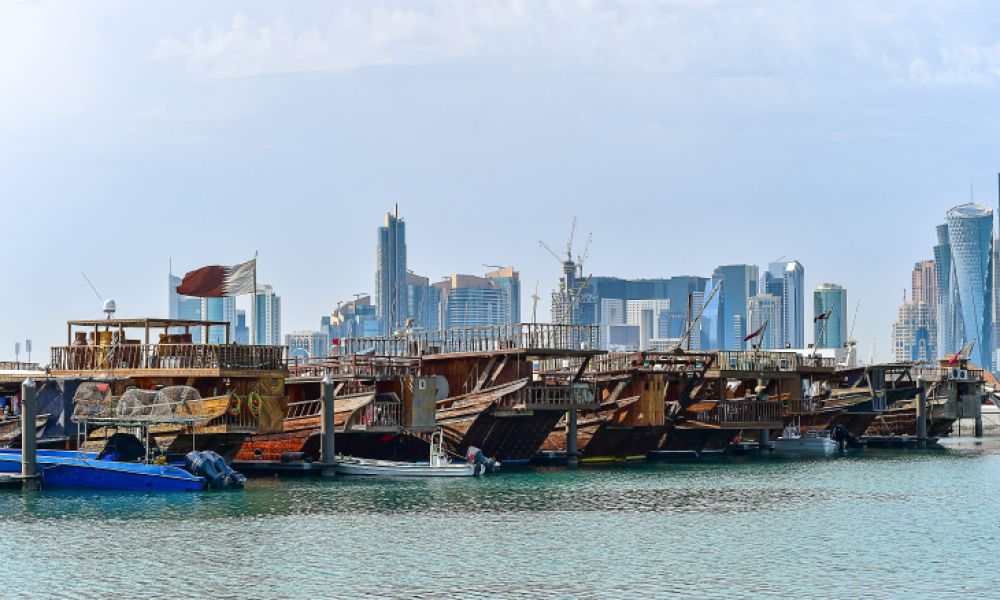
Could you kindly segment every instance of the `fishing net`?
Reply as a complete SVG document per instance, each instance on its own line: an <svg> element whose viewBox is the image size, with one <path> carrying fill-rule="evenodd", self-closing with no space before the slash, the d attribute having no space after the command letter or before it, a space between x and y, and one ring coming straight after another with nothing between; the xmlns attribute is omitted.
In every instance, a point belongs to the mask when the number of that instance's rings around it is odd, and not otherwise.
<svg viewBox="0 0 1000 600"><path fill-rule="evenodd" d="M74 408L71 420L80 421L90 419L111 417L114 413L113 398L110 393L110 387L108 383L92 382L87 381L80 384L74 394L73 399Z"/></svg>
<svg viewBox="0 0 1000 600"><path fill-rule="evenodd" d="M119 400L115 413L118 418L126 420L155 421L168 421L185 415L183 409L188 402L201 399L200 393L196 389L186 386L170 386L157 391L134 389L128 390Z"/></svg>

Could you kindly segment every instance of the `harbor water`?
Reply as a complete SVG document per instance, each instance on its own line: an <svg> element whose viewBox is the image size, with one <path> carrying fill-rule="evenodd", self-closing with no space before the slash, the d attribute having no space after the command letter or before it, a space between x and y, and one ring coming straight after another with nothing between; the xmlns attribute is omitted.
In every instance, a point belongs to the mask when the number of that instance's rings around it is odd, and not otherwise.
<svg viewBox="0 0 1000 600"><path fill-rule="evenodd" d="M700 463L603 465L570 470L549 468L510 472L476 479L395 481L255 479L240 492L161 494L58 492L0 494L0 537L3 541L0 575L4 597L105 597L113 591L126 597L303 598L340 597L535 597L558 598L661 597L995 597L1000 593L1000 572L994 559L1000 544L1000 442L950 439L945 450L863 452L827 460L722 460Z"/></svg>

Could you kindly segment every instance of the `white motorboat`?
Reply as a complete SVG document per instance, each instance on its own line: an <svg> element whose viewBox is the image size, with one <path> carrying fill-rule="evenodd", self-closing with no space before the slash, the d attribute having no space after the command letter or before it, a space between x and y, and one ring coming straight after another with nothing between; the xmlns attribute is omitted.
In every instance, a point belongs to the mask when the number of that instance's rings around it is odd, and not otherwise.
<svg viewBox="0 0 1000 600"><path fill-rule="evenodd" d="M406 462L345 457L339 458L335 468L337 475L397 477L469 477L484 474L487 466L471 459L466 462L452 462L443 449L443 432L439 431L433 434L431 438L429 462Z"/></svg>
<svg viewBox="0 0 1000 600"><path fill-rule="evenodd" d="M783 434L772 443L772 453L777 455L792 456L830 456L836 454L840 451L840 444L831 438L831 432L827 430L807 430L804 435L800 434L798 426L790 425L784 429Z"/></svg>

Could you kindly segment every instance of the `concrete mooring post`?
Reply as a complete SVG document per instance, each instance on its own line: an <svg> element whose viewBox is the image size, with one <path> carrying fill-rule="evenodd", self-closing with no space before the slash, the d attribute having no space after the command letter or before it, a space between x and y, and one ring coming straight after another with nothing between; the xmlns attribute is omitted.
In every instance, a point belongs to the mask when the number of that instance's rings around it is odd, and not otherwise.
<svg viewBox="0 0 1000 600"><path fill-rule="evenodd" d="M568 411L567 416L567 431L566 436L567 456L566 458L568 467L576 467L579 463L579 457L577 431L577 409L573 408Z"/></svg>
<svg viewBox="0 0 1000 600"><path fill-rule="evenodd" d="M926 386L922 375L918 377L917 385L918 389L917 418L917 436L918 448L924 449L927 445L927 409Z"/></svg>
<svg viewBox="0 0 1000 600"><path fill-rule="evenodd" d="M320 461L323 465L322 476L331 477L335 475L335 422L334 418L335 396L334 383L329 373L322 379L322 405L321 409L322 417L322 429Z"/></svg>
<svg viewBox="0 0 1000 600"><path fill-rule="evenodd" d="M39 481L37 477L37 461L36 418L37 404L36 397L37 393L35 381L29 377L22 384L21 428L22 434L22 450L21 473L23 489L34 490L39 488Z"/></svg>

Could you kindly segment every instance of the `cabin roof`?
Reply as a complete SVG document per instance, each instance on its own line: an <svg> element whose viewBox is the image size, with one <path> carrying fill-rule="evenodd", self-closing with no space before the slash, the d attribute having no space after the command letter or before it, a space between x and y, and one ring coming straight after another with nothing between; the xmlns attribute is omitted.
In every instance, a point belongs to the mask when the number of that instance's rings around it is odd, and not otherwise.
<svg viewBox="0 0 1000 600"><path fill-rule="evenodd" d="M213 321L160 318L129 318L125 319L103 319L73 320L66 322L70 326L80 326L95 327L104 326L146 328L199 327L212 326L227 326L231 323L224 321Z"/></svg>

